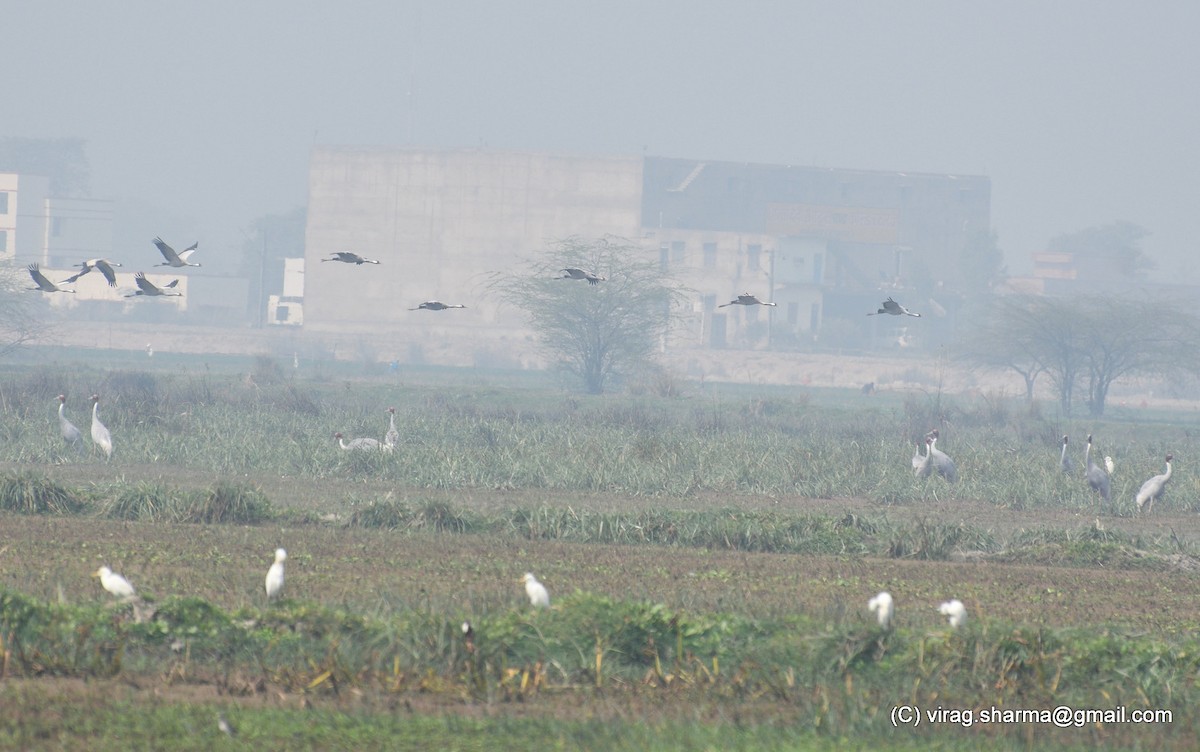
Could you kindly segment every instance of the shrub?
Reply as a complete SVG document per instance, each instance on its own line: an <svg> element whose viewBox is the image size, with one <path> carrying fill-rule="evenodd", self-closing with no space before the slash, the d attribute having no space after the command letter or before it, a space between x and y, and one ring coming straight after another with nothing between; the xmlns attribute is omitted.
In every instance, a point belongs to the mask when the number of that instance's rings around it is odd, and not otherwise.
<svg viewBox="0 0 1200 752"><path fill-rule="evenodd" d="M265 494L259 488L225 482L219 482L208 490L193 494L188 497L179 511L178 517L181 521L197 523L222 523L251 524L261 522L271 517L272 513L271 506Z"/></svg>
<svg viewBox="0 0 1200 752"><path fill-rule="evenodd" d="M30 473L7 475L0 479L0 509L23 514L77 514L84 508L85 504L74 492L63 487L48 478Z"/></svg>

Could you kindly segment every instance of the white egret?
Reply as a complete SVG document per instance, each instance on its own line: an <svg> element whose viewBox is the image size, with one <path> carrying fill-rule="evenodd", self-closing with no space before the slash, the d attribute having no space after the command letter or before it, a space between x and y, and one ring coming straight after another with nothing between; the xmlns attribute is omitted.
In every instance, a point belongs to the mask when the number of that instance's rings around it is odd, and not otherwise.
<svg viewBox="0 0 1200 752"><path fill-rule="evenodd" d="M964 624L967 618L967 613L965 607L962 602L956 599L952 599L939 605L939 613L948 617L948 621L951 627L956 629Z"/></svg>
<svg viewBox="0 0 1200 752"><path fill-rule="evenodd" d="M99 577L102 587L111 594L120 598L126 598L133 597L135 593L133 586L121 575L113 572L108 566L101 566L92 576Z"/></svg>
<svg viewBox="0 0 1200 752"><path fill-rule="evenodd" d="M544 585L537 580L533 574L526 572L519 581L525 585L525 589L531 603L535 607L549 607L550 601L548 592Z"/></svg>
<svg viewBox="0 0 1200 752"><path fill-rule="evenodd" d="M270 567L266 576L265 583L266 592L269 600L276 598L279 594L284 584L284 563L287 558L287 554L284 548L278 548L275 552L274 562Z"/></svg>
<svg viewBox="0 0 1200 752"><path fill-rule="evenodd" d="M868 607L870 611L875 612L879 626L884 629L889 629L894 613L894 601L890 593L884 591L879 593L868 602Z"/></svg>

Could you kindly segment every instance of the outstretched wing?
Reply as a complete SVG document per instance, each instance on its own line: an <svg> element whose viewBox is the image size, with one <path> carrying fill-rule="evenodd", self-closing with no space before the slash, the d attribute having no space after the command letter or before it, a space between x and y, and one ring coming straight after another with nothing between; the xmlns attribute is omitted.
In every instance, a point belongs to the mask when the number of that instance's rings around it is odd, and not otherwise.
<svg viewBox="0 0 1200 752"><path fill-rule="evenodd" d="M32 279L39 289L48 292L54 292L59 289L51 282L45 276L40 270L38 265L35 263L29 265L27 268Z"/></svg>
<svg viewBox="0 0 1200 752"><path fill-rule="evenodd" d="M168 263L175 263L181 261L180 257L173 248L164 242L160 237L156 237L153 242Z"/></svg>
<svg viewBox="0 0 1200 752"><path fill-rule="evenodd" d="M146 294L153 295L160 294L161 292L158 287L148 280L143 272L139 272L135 274L135 281L138 287Z"/></svg>
<svg viewBox="0 0 1200 752"><path fill-rule="evenodd" d="M85 267L81 272L80 272L64 280L63 283L64 284L76 282L77 280L91 271L91 267Z"/></svg>
<svg viewBox="0 0 1200 752"><path fill-rule="evenodd" d="M106 279L110 287L116 287L116 280L115 273L111 265L104 259L96 260L95 267Z"/></svg>

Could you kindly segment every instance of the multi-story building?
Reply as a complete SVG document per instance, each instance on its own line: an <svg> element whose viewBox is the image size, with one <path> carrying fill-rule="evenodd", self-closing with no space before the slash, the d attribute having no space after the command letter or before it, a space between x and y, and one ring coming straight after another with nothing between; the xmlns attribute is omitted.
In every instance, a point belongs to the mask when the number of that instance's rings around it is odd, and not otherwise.
<svg viewBox="0 0 1200 752"><path fill-rule="evenodd" d="M832 318L845 320L841 330L879 326L863 315L890 294L944 310L961 276L957 264L969 234L990 228L990 182L986 177L883 172L645 157L604 157L480 150L318 147L312 154L303 297L304 329L372 342L380 357L462 363L512 360L530 338L522 316L487 294L489 274L511 269L560 238L614 235L632 240L695 293L684 347L789 347L816 336ZM469 304L468 310L435 315L407 310L430 298ZM381 261L381 265L358 267L320 261L344 249ZM776 307L718 307L742 292L751 292Z"/></svg>

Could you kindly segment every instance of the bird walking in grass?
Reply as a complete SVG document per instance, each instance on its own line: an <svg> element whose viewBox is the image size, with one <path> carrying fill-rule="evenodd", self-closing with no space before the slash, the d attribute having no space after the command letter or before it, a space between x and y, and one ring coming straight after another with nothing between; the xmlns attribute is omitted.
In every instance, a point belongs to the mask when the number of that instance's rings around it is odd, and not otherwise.
<svg viewBox="0 0 1200 752"><path fill-rule="evenodd" d="M106 455L106 460L110 460L113 452L113 442L110 430L100 421L98 414L98 404L100 399L98 395L94 394L92 396L93 407L91 427L90 431L93 442Z"/></svg>
<svg viewBox="0 0 1200 752"><path fill-rule="evenodd" d="M232 738L236 735L236 730L228 720L223 712L218 712L218 729L223 733Z"/></svg>
<svg viewBox="0 0 1200 752"><path fill-rule="evenodd" d="M1154 501L1162 496L1165 491L1166 485L1172 474L1173 454L1167 454L1165 458L1166 469L1165 473L1153 476L1143 483L1135 497L1135 501L1138 512L1142 512L1144 505L1146 514L1151 512Z"/></svg>
<svg viewBox="0 0 1200 752"><path fill-rule="evenodd" d="M520 581L524 586L531 603L535 608L543 608L550 606L550 600L548 592L544 585L535 578L534 574L526 572L523 576Z"/></svg>
<svg viewBox="0 0 1200 752"><path fill-rule="evenodd" d="M1074 472L1074 462L1071 457L1067 454L1069 439L1068 435L1063 435L1061 443L1060 467L1063 473L1070 474Z"/></svg>
<svg viewBox="0 0 1200 752"><path fill-rule="evenodd" d="M924 455L915 452L912 460L912 464L915 476L919 478L928 478L932 473L933 467L933 463L929 448L933 441L931 437L926 437L922 443L918 445L918 449L923 445L925 449Z"/></svg>
<svg viewBox="0 0 1200 752"><path fill-rule="evenodd" d="M874 313L868 313L867 316L874 315L885 314L898 316L903 315L920 318L921 314L912 312L889 297L882 303L880 308Z"/></svg>
<svg viewBox="0 0 1200 752"><path fill-rule="evenodd" d="M937 449L937 442L939 438L939 433L938 429L934 429L928 436L931 440L929 444L929 453L935 470L950 483L955 483L958 479L958 475L955 463L948 455Z"/></svg>
<svg viewBox="0 0 1200 752"><path fill-rule="evenodd" d="M771 302L763 302L754 295L750 293L743 293L733 300L727 303L718 305L717 308L721 308L736 305L750 306L755 305L774 307L779 304Z"/></svg>
<svg viewBox="0 0 1200 752"><path fill-rule="evenodd" d="M956 599L952 599L939 605L939 613L947 617L949 625L955 629L961 627L967 621L967 613L965 607L962 602Z"/></svg>
<svg viewBox="0 0 1200 752"><path fill-rule="evenodd" d="M878 594L869 600L868 605L869 610L875 613L878 623L881 628L886 630L890 628L894 613L894 601L890 593L883 591Z"/></svg>
<svg viewBox="0 0 1200 752"><path fill-rule="evenodd" d="M104 590L117 597L123 599L131 598L135 596L135 592L133 587L128 580L119 574L115 573L107 566L101 566L92 576L100 578L100 582Z"/></svg>
<svg viewBox="0 0 1200 752"><path fill-rule="evenodd" d="M265 579L265 590L269 601L278 597L284 585L284 564L287 558L286 550L282 548L277 548L274 557L274 561L270 567Z"/></svg>
<svg viewBox="0 0 1200 752"><path fill-rule="evenodd" d="M399 438L399 434L394 421L395 411L395 407L388 407L387 412L389 416L389 426L384 438L384 448L388 451L393 451L398 442Z"/></svg>
<svg viewBox="0 0 1200 752"><path fill-rule="evenodd" d="M381 444L378 440L371 438L356 438L347 443L344 439L344 435L339 431L333 435L338 440L340 448L347 451L356 450L362 450L371 451L381 449Z"/></svg>
<svg viewBox="0 0 1200 752"><path fill-rule="evenodd" d="M82 433L65 415L65 405L66 399L65 395L59 394L58 399L59 403L58 416L60 431L61 435L68 445L74 448L78 454L82 454L84 450Z"/></svg>
<svg viewBox="0 0 1200 752"><path fill-rule="evenodd" d="M198 242L193 244L183 251L177 252L169 245L162 240L161 237L156 237L153 242L160 252L164 259L164 263L157 264L156 266L167 266L179 268L186 267L200 267L202 264L190 262L190 258L198 248Z"/></svg>
<svg viewBox="0 0 1200 752"><path fill-rule="evenodd" d="M40 291L50 293L58 292L71 293L75 293L75 290L61 287L52 282L40 271L40 266L36 263L31 263L26 267L36 287L27 289Z"/></svg>
<svg viewBox="0 0 1200 752"><path fill-rule="evenodd" d="M1090 488L1095 492L1107 503L1110 499L1110 478L1108 473L1102 468L1096 465L1091 457L1093 445L1093 438L1090 433L1087 438L1087 448L1085 452L1085 477Z"/></svg>

